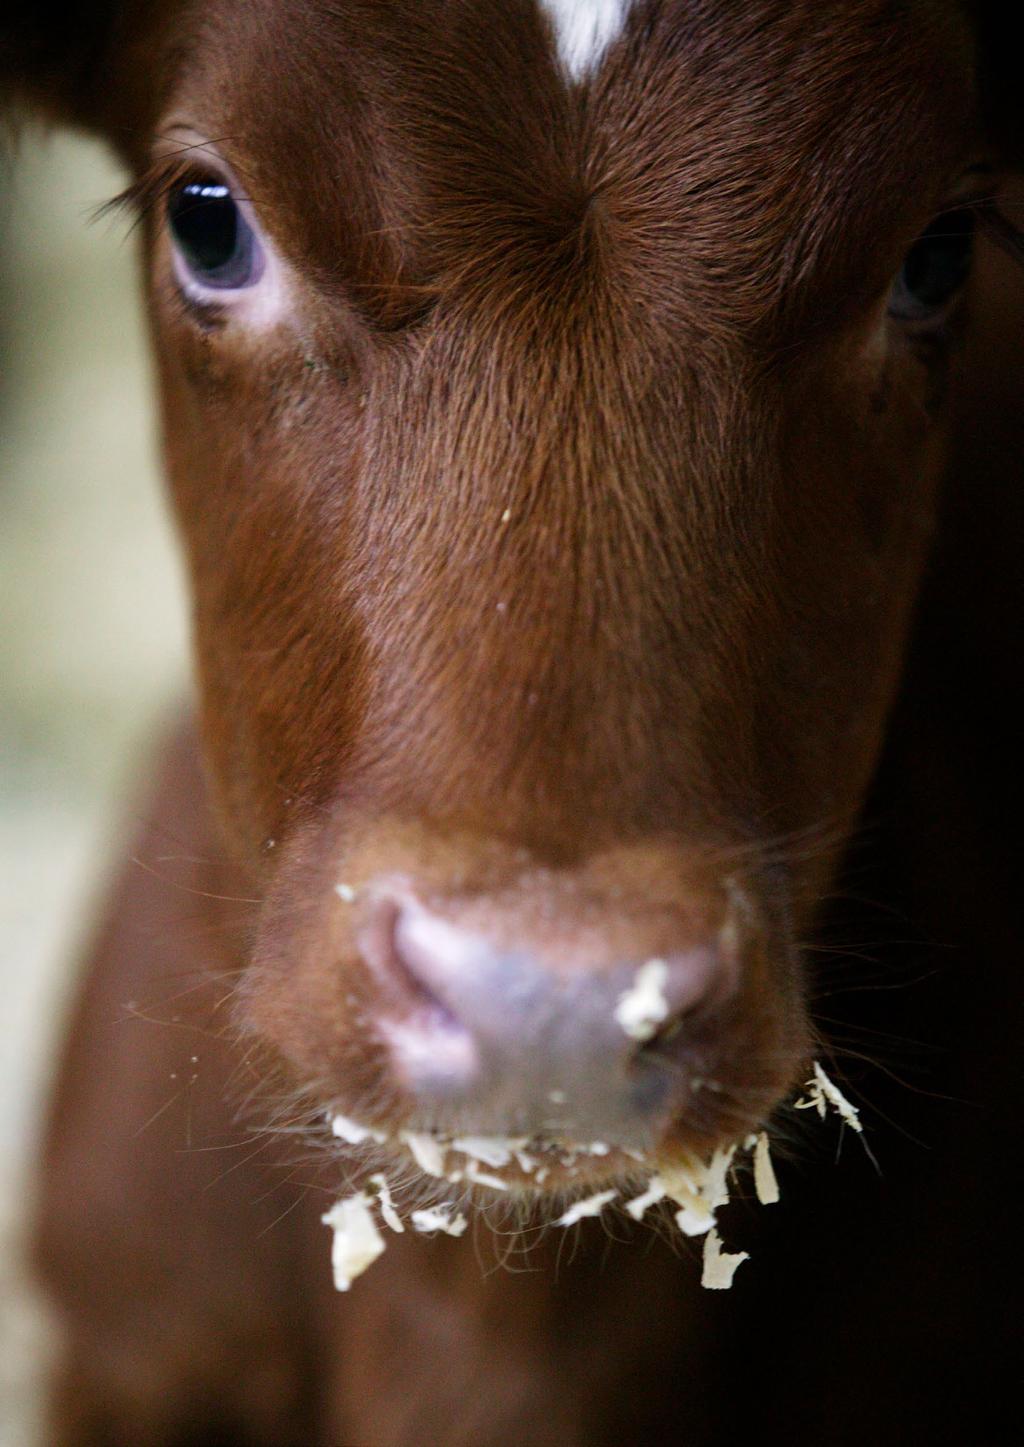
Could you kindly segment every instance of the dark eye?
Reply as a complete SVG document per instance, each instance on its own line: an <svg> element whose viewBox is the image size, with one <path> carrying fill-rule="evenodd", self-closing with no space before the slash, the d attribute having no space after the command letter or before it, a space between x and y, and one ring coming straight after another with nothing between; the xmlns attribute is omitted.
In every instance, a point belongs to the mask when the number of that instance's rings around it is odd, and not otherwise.
<svg viewBox="0 0 1024 1447"><path fill-rule="evenodd" d="M975 219L973 211L964 208L942 214L927 228L910 249L890 294L889 314L900 321L923 322L940 316L966 280L971 264Z"/></svg>
<svg viewBox="0 0 1024 1447"><path fill-rule="evenodd" d="M227 185L213 177L179 183L169 194L167 205L168 222L182 264L189 277L202 287L222 290L239 289L254 285L262 271L262 254L258 240Z"/></svg>

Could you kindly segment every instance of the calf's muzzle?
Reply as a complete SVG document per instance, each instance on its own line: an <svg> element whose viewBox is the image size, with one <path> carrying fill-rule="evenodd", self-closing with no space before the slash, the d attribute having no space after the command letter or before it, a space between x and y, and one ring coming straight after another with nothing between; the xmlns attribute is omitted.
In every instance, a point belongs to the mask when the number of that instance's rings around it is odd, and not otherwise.
<svg viewBox="0 0 1024 1447"><path fill-rule="evenodd" d="M626 1148L649 1149L687 1107L713 1069L740 981L739 935L731 915L695 930L663 915L625 931L607 903L608 929L600 929L601 908L591 904L589 921L575 936L565 921L548 919L543 900L523 899L515 910L449 904L430 907L407 890L384 886L374 891L355 939L371 980L372 1019L394 1073L424 1126L444 1122L491 1133L606 1142Z"/></svg>

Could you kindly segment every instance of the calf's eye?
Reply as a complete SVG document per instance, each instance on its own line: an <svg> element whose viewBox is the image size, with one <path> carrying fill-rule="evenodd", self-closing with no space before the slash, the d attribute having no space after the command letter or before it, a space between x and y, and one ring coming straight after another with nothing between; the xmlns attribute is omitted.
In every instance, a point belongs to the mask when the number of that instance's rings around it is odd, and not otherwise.
<svg viewBox="0 0 1024 1447"><path fill-rule="evenodd" d="M971 266L975 220L973 211L965 208L941 214L920 236L908 252L890 294L888 313L897 320L912 322L939 320L966 280Z"/></svg>
<svg viewBox="0 0 1024 1447"><path fill-rule="evenodd" d="M211 290L222 292L250 287L258 281L263 269L263 254L255 232L226 184L217 177L181 181L169 193L167 203L168 221L180 268L189 282L200 291Z"/></svg>

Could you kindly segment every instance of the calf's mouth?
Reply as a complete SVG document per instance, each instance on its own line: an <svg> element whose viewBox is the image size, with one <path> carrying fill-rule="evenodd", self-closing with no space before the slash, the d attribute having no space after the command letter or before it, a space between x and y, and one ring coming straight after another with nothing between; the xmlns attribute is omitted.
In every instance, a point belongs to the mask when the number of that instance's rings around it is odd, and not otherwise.
<svg viewBox="0 0 1024 1447"><path fill-rule="evenodd" d="M688 851L660 844L610 852L569 869L541 868L526 860L483 876L445 866L429 872L396 848L350 853L342 869L325 867L316 888L321 907L272 911L244 992L246 1022L270 1039L316 1102L317 1129L337 1160L339 1175L355 1186L376 1176L400 1200L461 1210L506 1199L558 1220L589 1194L611 1193L623 1205L672 1182L677 1209L711 1212L737 1149L751 1149L774 1109L808 1075L811 1047L795 950L784 926L759 900L771 896L759 880L697 866Z"/></svg>

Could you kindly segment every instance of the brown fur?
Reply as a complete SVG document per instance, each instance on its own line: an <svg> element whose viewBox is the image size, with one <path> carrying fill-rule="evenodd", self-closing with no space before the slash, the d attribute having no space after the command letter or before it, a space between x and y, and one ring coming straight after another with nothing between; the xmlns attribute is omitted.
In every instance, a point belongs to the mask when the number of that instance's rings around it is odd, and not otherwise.
<svg viewBox="0 0 1024 1447"><path fill-rule="evenodd" d="M147 213L148 293L159 369L167 470L193 577L206 782L181 741L152 811L197 862L173 885L132 873L118 893L71 1036L47 1146L38 1258L71 1330L55 1429L64 1443L554 1444L792 1442L955 1442L1000 1350L996 1302L959 1261L948 1276L931 1269L950 1221L962 1256L977 1224L961 1182L998 1155L1001 1032L1020 1005L1007 978L1006 867L985 795L1011 757L999 696L1007 650L973 643L1008 604L1005 493L1018 449L1014 338L993 296L1019 308L1021 286L987 255L947 344L917 347L882 321L891 276L966 164L992 152L970 28L952 4L641 2L593 85L571 93L557 76L538 6L525 3L172 3L102 7L90 34L11 28L1 74L39 108L101 130L143 175L154 136L182 116L220 144L293 275L295 323L259 335L185 309L170 277L159 203ZM980 1100L985 1124L894 1103L937 1146L932 1163L874 1122L892 1190L880 1197L859 1161L792 1172L775 1223L743 1223L765 1238L730 1301L698 1295L693 1268L630 1228L613 1247L585 1231L571 1265L542 1231L525 1274L482 1274L474 1243L399 1239L348 1300L331 1296L319 1210L344 1176L315 1125L331 1105L396 1126L418 1118L364 1020L374 998L332 884L400 872L435 909L548 950L584 974L572 947L590 930L641 950L657 917L682 939L736 881L747 901L741 992L709 1047L723 1098L679 1113L664 1140L699 1146L751 1129L797 1084L834 1008L807 941L823 941L844 848L880 908L838 919L877 938L888 906L976 962L911 1002L842 1012L845 1026L963 1046L926 1087ZM876 836L859 856L847 850L874 775ZM510 1224L496 1217L477 1232L485 1264ZM956 535L970 525L989 553L981 571ZM947 684L954 656L975 710ZM906 659L927 560L933 569ZM980 1211L998 1209L993 1174Z"/></svg>

